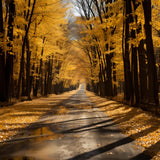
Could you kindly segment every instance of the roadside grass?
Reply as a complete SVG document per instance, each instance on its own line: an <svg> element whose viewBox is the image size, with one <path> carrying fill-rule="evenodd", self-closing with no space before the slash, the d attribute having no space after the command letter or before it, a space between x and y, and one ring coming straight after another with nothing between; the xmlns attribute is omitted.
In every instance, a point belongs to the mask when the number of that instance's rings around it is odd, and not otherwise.
<svg viewBox="0 0 160 160"><path fill-rule="evenodd" d="M114 119L114 121L122 132L129 136L130 137L136 140L137 145L144 147L144 148L143 152L148 154L151 155L152 159L155 160L160 160L160 118L159 118L152 114L148 112L143 111L142 109L129 106L121 103L96 96L94 93L87 91L86 90L86 94L95 105L95 107L99 108L100 110L105 112L109 117Z"/></svg>

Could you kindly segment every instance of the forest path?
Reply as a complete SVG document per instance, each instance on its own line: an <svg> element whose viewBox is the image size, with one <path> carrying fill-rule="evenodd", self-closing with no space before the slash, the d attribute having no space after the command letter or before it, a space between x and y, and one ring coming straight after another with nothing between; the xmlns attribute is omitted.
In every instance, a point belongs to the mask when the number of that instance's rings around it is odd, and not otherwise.
<svg viewBox="0 0 160 160"><path fill-rule="evenodd" d="M87 97L84 90L83 84L78 91L69 98L64 100L56 106L50 102L53 107L51 111L47 113L34 123L32 123L29 127L25 128L23 134L15 136L12 140L0 146L0 160L67 160L88 160L86 159L95 160L149 160L150 157L142 154L142 148L136 146L135 142L121 132L113 121L106 114L95 107ZM47 97L46 102L47 104Z"/></svg>

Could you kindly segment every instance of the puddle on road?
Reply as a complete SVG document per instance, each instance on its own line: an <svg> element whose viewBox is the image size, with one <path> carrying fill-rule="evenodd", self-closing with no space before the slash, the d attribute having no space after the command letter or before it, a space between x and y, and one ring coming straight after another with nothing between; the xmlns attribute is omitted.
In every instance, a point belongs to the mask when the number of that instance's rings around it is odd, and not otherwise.
<svg viewBox="0 0 160 160"><path fill-rule="evenodd" d="M41 160L41 159L45 160L45 154L43 153L48 153L46 152L50 149L52 150L52 147L47 148L47 151L43 149L46 149L46 144L50 144L52 140L56 139L56 138L60 139L63 138L63 135L59 134L56 134L51 131L49 127L41 127L30 131L26 134L22 135L24 136L20 138L20 143L18 142L17 144L17 142L12 146L11 150L15 150L11 154L4 156L3 160ZM45 145L43 146L42 144L43 144ZM21 141L22 139L22 143ZM24 139L24 143L23 141ZM43 143L41 142L45 142ZM40 149L40 153L39 151ZM41 156L42 154L42 158ZM0 158L1 160L1 156Z"/></svg>
<svg viewBox="0 0 160 160"><path fill-rule="evenodd" d="M2 160L38 160L32 157L12 157L10 158L5 158Z"/></svg>
<svg viewBox="0 0 160 160"><path fill-rule="evenodd" d="M35 130L33 130L29 132L29 136L34 137L29 140L32 142L42 142L43 141L56 139L56 138L59 136L48 129L50 128L46 127L43 127L39 128Z"/></svg>

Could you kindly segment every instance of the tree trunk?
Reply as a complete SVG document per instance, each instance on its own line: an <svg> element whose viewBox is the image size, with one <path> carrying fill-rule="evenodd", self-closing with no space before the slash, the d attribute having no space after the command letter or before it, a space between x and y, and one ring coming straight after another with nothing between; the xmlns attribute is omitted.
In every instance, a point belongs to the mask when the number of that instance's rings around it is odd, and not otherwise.
<svg viewBox="0 0 160 160"><path fill-rule="evenodd" d="M37 76L39 72L38 71L38 67L36 67L35 69L36 75L36 79L35 77L34 84L33 94L36 98L38 94L39 82L39 77Z"/></svg>
<svg viewBox="0 0 160 160"><path fill-rule="evenodd" d="M153 44L152 36L151 15L151 0L146 0L142 2L143 4L144 14L145 20L144 29L145 27L146 41L147 54L148 62L148 68L149 90L149 100L152 104L153 101L158 107L159 102L158 91L157 74L157 69L155 64L155 60Z"/></svg>
<svg viewBox="0 0 160 160"><path fill-rule="evenodd" d="M117 64L113 63L113 79L114 83L113 92L113 96L116 96L117 94L117 86L116 83L117 82L116 78L117 80L116 75L116 65Z"/></svg>
<svg viewBox="0 0 160 160"><path fill-rule="evenodd" d="M31 13L29 19L28 24L25 31L25 35L23 40L22 49L21 61L20 68L19 76L18 83L17 97L18 99L20 95L20 91L22 78L24 75L24 58L25 48L26 42L28 35L30 27L33 14L35 8L36 0L34 0L32 7Z"/></svg>
<svg viewBox="0 0 160 160"><path fill-rule="evenodd" d="M106 89L105 88L106 92L106 96L113 96L113 91L112 76L112 64L111 60L113 56L112 54L106 54L106 62L107 66L106 70L107 74Z"/></svg>
<svg viewBox="0 0 160 160"><path fill-rule="evenodd" d="M0 46L0 101L4 101L8 100L6 98L6 91L5 76L5 55L4 51ZM3 21L3 13L2 0L0 0L0 23L1 21L0 26L0 32L1 36L0 38L2 41L4 36Z"/></svg>
<svg viewBox="0 0 160 160"><path fill-rule="evenodd" d="M49 72L49 76L48 89L48 93L51 94L52 92L52 83L53 77L52 73L53 69L53 56L50 60L50 64L49 68L50 66Z"/></svg>
<svg viewBox="0 0 160 160"><path fill-rule="evenodd" d="M11 0L9 4L9 14L8 27L8 31L7 36L9 37L9 41L8 45L9 49L7 52L6 59L6 93L7 99L8 101L12 94L13 77L13 27L14 21L15 11L15 7L14 0Z"/></svg>
<svg viewBox="0 0 160 160"><path fill-rule="evenodd" d="M137 64L138 66L137 61L137 48L132 45L132 75L133 79L132 80L133 84L132 84L133 86L132 93L133 91L131 99L131 103L132 105L136 105L136 107L139 103L139 92L138 77L138 69Z"/></svg>
<svg viewBox="0 0 160 160"><path fill-rule="evenodd" d="M42 57L43 57L44 48L45 47L43 46L41 52L40 66L39 74L40 76L40 83L41 91L41 95L45 94L44 93L44 89L43 78L43 68L42 70L43 65L43 61ZM43 39L43 45L44 45L45 41L45 36Z"/></svg>
<svg viewBox="0 0 160 160"><path fill-rule="evenodd" d="M48 71L47 66L47 61L45 64L45 73L44 86L44 96L48 95L47 94L47 69Z"/></svg>
<svg viewBox="0 0 160 160"><path fill-rule="evenodd" d="M124 39L125 46L123 58L124 64L124 80L125 78L124 94L125 94L124 97L126 101L130 101L131 100L132 86L132 81L130 69L130 61L129 54L130 56L129 47L129 36L130 38L129 33L129 26L131 15L130 16L131 12L131 0L124 0L125 4L124 8L125 12L125 21L124 25L125 29L124 28L125 36L124 34L125 41Z"/></svg>
<svg viewBox="0 0 160 160"><path fill-rule="evenodd" d="M136 106L138 105L140 101L139 92L139 85L138 80L139 82L138 75L138 64L137 60L138 62L137 56L138 48L134 45L132 43L131 47L132 59L132 68L131 66L132 80L133 84L132 85L133 87L131 97L131 104ZM136 23L134 24L138 25L137 22L137 16L135 15L135 11L139 5L138 3L134 3L136 2L132 0L131 3L132 12L131 23ZM136 33L138 31L132 28L131 29L131 37L133 40L136 39Z"/></svg>
<svg viewBox="0 0 160 160"><path fill-rule="evenodd" d="M31 53L29 43L28 36L27 39L26 43L27 51L27 57L26 72L26 91L28 99L31 99L31 94L30 96L31 90L31 83L30 68L31 64L30 63L31 57Z"/></svg>
<svg viewBox="0 0 160 160"><path fill-rule="evenodd" d="M145 60L145 53L144 44L144 40L142 40L141 39L140 44L138 48L139 64L139 70L140 86L140 103L146 103L148 101L147 94L147 66Z"/></svg>

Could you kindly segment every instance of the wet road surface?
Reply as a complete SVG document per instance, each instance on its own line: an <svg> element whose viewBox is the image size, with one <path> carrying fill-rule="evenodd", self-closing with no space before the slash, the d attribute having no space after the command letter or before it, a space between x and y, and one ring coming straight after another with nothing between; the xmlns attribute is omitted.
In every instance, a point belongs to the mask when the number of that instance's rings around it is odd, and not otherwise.
<svg viewBox="0 0 160 160"><path fill-rule="evenodd" d="M32 124L21 133L23 134L15 136L12 140L0 145L0 160L89 160L87 159L94 160L149 160L150 157L142 154L142 148L136 146L134 141L125 135L121 133L121 132L113 121L104 113L98 110L99 109L92 106L94 106L86 96L83 84L78 91L73 95L69 98L64 100L57 105L53 104L49 102L53 107L53 111L47 113L43 116L36 122ZM55 115L54 110L64 110L63 114L59 115ZM47 102L47 97L46 100L46 105L48 105Z"/></svg>

